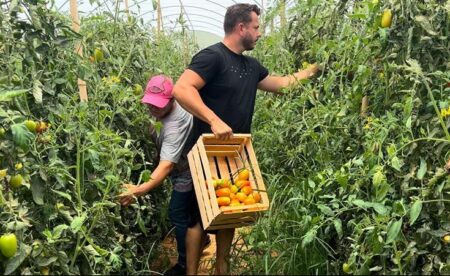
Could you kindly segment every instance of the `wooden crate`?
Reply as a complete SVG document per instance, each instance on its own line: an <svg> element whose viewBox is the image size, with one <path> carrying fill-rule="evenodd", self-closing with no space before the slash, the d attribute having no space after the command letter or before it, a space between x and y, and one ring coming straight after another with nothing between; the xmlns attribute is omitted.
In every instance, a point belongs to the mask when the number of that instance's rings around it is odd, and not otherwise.
<svg viewBox="0 0 450 276"><path fill-rule="evenodd" d="M213 230L229 228L235 228L253 224L261 213L269 209L269 200L251 141L251 134L234 134L232 139L225 141L217 140L213 134L203 134L198 140L188 155L189 164L193 180L194 187L200 211L204 230ZM245 167L251 172L249 178L252 188L260 193L261 201L255 204L238 206L226 206L219 207L218 204L213 183L213 179L227 178L232 179L236 175L238 170Z"/></svg>

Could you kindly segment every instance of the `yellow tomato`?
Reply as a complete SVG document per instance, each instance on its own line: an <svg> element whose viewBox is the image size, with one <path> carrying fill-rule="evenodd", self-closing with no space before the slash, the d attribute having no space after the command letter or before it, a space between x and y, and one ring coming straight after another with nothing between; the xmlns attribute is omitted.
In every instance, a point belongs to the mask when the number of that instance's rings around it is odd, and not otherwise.
<svg viewBox="0 0 450 276"><path fill-rule="evenodd" d="M349 274L351 270L350 265L348 263L344 263L342 266L342 269L344 273Z"/></svg>
<svg viewBox="0 0 450 276"><path fill-rule="evenodd" d="M234 194L238 192L239 188L235 185L231 185L230 189L231 193L235 193Z"/></svg>
<svg viewBox="0 0 450 276"><path fill-rule="evenodd" d="M244 169L240 171L239 170L238 176L238 180L248 180L249 178L250 173L248 169Z"/></svg>
<svg viewBox="0 0 450 276"><path fill-rule="evenodd" d="M450 242L450 235L446 235L443 237L443 241L445 244L449 244Z"/></svg>
<svg viewBox="0 0 450 276"><path fill-rule="evenodd" d="M386 28L390 27L391 26L392 18L392 13L390 9L385 9L382 15L381 22L381 27Z"/></svg>
<svg viewBox="0 0 450 276"><path fill-rule="evenodd" d="M15 165L15 169L17 170L21 170L23 167L22 163L18 163L16 164Z"/></svg>
<svg viewBox="0 0 450 276"><path fill-rule="evenodd" d="M7 169L2 169L4 170L0 170L0 180L4 178L7 174Z"/></svg>
<svg viewBox="0 0 450 276"><path fill-rule="evenodd" d="M219 207L220 206L226 206L230 205L231 201L232 200L228 197L224 197L226 196L222 197L218 197L217 199Z"/></svg>
<svg viewBox="0 0 450 276"><path fill-rule="evenodd" d="M104 59L104 55L102 50L98 48L97 47L94 51L94 57L97 62L99 62L103 60Z"/></svg>

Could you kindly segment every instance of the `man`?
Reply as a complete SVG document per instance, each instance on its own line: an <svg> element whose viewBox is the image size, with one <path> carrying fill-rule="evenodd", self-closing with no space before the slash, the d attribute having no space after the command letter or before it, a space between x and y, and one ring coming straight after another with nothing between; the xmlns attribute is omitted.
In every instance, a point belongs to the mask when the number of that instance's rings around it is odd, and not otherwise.
<svg viewBox="0 0 450 276"><path fill-rule="evenodd" d="M151 78L146 87L145 94L141 102L147 105L149 112L154 118L162 123L162 127L158 136L154 130L152 134L159 153L160 159L159 163L153 172L149 181L144 183L139 186L131 184L124 184L126 191L120 195L120 202L123 206L127 206L132 203L135 197L144 195L159 186L169 174L173 185L173 189L169 206L169 217L175 228L178 255L178 260L177 264L166 272L165 275L185 275L186 257L185 239L188 221L189 221L188 204L195 195L193 190L192 181L186 155L189 149L185 147L188 138L192 128L192 115L188 113L174 101L172 93L173 84L171 79L163 75L159 75Z"/></svg>
<svg viewBox="0 0 450 276"><path fill-rule="evenodd" d="M212 132L218 139L227 140L235 133L250 133L257 89L278 93L283 89L295 84L300 80L311 77L319 70L317 65L315 64L306 69L289 76L271 76L266 68L255 59L251 57L243 55L244 51L253 49L260 36L258 16L261 12L256 5L244 4L235 4L227 9L224 22L225 37L223 41L202 50L194 56L190 64L178 80L174 88L174 96L183 107L194 116L192 135L189 142L189 148L193 145L201 134ZM198 206L196 212L197 216L196 221L191 221L187 234L187 274L196 274L200 252L201 239L204 235L198 213ZM215 274L229 274L228 262L231 244L234 233L234 229L217 230L217 250Z"/></svg>

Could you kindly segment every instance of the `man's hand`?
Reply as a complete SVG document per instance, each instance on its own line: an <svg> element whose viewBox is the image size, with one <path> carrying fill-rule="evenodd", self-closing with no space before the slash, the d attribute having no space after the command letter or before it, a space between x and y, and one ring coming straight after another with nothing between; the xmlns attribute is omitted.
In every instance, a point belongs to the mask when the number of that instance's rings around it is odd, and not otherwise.
<svg viewBox="0 0 450 276"><path fill-rule="evenodd" d="M232 129L224 122L221 119L217 118L211 122L211 129L216 138L220 140L229 140L233 135Z"/></svg>
<svg viewBox="0 0 450 276"><path fill-rule="evenodd" d="M307 77L311 77L321 70L320 66L316 63L312 64L310 64L305 70L309 71L309 76Z"/></svg>
<svg viewBox="0 0 450 276"><path fill-rule="evenodd" d="M127 206L134 202L135 198L142 195L140 188L141 187L133 184L123 184L122 187L125 191L120 194L119 197L120 198L119 201L122 206Z"/></svg>

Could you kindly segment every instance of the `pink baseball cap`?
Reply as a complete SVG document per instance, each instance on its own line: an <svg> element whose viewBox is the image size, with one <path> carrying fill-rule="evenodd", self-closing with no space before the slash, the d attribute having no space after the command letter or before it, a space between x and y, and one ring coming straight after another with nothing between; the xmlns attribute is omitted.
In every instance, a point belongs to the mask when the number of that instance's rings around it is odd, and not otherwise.
<svg viewBox="0 0 450 276"><path fill-rule="evenodd" d="M141 102L147 104L151 104L157 107L162 108L166 106L172 98L173 83L171 79L164 75L158 75L153 77L148 81L143 98L142 98Z"/></svg>

